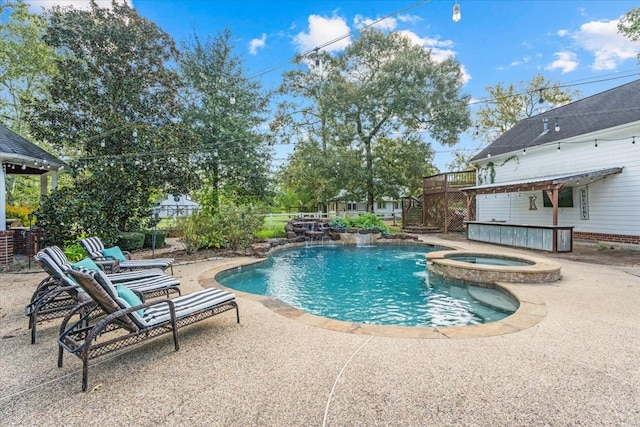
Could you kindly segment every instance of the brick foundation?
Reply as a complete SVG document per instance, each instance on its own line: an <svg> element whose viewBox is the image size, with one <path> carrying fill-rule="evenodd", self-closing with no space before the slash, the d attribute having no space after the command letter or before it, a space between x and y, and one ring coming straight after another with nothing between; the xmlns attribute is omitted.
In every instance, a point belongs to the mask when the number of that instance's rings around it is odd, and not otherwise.
<svg viewBox="0 0 640 427"><path fill-rule="evenodd" d="M629 235L613 234L597 233L579 232L573 231L573 237L575 241L575 239L591 241L599 241L615 243L634 244L640 245L640 235Z"/></svg>
<svg viewBox="0 0 640 427"><path fill-rule="evenodd" d="M40 233L40 229L35 229L31 231L27 228L22 229L14 229L13 242L14 254L26 255L27 256L36 254L40 248L39 247ZM31 239L31 248L29 242Z"/></svg>
<svg viewBox="0 0 640 427"><path fill-rule="evenodd" d="M0 265L8 265L13 263L14 259L13 240L13 236L14 232L11 230L4 231L0 231Z"/></svg>

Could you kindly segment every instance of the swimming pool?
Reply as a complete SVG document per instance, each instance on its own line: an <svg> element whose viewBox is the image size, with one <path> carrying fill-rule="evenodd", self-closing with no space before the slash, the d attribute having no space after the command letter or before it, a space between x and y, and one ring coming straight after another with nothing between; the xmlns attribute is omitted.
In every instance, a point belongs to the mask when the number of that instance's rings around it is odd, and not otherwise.
<svg viewBox="0 0 640 427"><path fill-rule="evenodd" d="M449 280L436 276L430 277L427 271L425 253L434 250L433 246L417 245L384 245L363 247L347 245L331 246L314 246L285 250L272 254L267 261L258 265L225 272L217 276L216 280L225 286L239 291L274 297L292 306L309 313L333 319L366 324L416 326L452 326L480 324L499 320L513 313L518 307L517 301L499 290L465 285L461 282Z"/></svg>

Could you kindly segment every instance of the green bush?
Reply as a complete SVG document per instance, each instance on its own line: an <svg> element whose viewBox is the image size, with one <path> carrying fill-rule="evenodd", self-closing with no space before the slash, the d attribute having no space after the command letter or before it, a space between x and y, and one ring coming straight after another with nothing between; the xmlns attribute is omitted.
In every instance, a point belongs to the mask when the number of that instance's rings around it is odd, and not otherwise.
<svg viewBox="0 0 640 427"><path fill-rule="evenodd" d="M160 230L155 230L155 248L157 248L165 246L165 240L167 236L167 232ZM144 247L149 248L153 248L153 240L154 230L145 231L144 236L145 234L144 243Z"/></svg>
<svg viewBox="0 0 640 427"><path fill-rule="evenodd" d="M35 210L33 207L23 206L18 206L6 205L6 218L9 219L16 219L16 218L21 220L22 226L27 227L31 225L35 225L37 218L34 217L30 225L29 222L28 215Z"/></svg>
<svg viewBox="0 0 640 427"><path fill-rule="evenodd" d="M350 226L357 228L361 228L373 231L378 231L384 234L388 234L388 228L381 218L376 215L372 213L364 213L350 220Z"/></svg>
<svg viewBox="0 0 640 427"><path fill-rule="evenodd" d="M340 218L335 218L329 222L329 227L334 230L338 232L344 232L350 225L348 219Z"/></svg>
<svg viewBox="0 0 640 427"><path fill-rule="evenodd" d="M117 240L117 246L119 246L121 250L126 251L130 251L137 250L143 248L145 240L145 233L129 232L119 233Z"/></svg>
<svg viewBox="0 0 640 427"><path fill-rule="evenodd" d="M264 219L259 208L253 205L239 205L230 202L223 204L214 214L204 211L199 212L187 218L180 220L178 226L184 231L181 240L187 252L191 253L203 248L219 248L223 247L234 250L247 246L253 242L257 233L263 227Z"/></svg>
<svg viewBox="0 0 640 427"><path fill-rule="evenodd" d="M75 243L65 247L63 251L69 261L73 263L81 260L88 256L86 252L79 243Z"/></svg>

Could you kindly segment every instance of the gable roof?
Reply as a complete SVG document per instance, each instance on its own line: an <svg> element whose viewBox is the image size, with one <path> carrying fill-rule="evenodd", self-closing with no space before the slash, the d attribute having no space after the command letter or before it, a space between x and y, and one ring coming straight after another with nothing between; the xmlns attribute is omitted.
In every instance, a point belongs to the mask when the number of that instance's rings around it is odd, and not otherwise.
<svg viewBox="0 0 640 427"><path fill-rule="evenodd" d="M25 138L7 128L0 123L0 158L2 162L21 166L24 162L26 165L26 169L16 168L10 173L23 174L43 174L47 172L47 168L42 169L33 163L38 162L41 166L44 161L54 169L58 169L66 164L43 149L29 141Z"/></svg>
<svg viewBox="0 0 640 427"><path fill-rule="evenodd" d="M472 158L471 162L486 158L490 155L498 155L521 150L525 148L546 144L589 133L633 122L640 121L640 80L631 82L571 103L545 112L521 121ZM544 133L544 119L548 119L548 131ZM555 131L556 118L560 127L560 131Z"/></svg>

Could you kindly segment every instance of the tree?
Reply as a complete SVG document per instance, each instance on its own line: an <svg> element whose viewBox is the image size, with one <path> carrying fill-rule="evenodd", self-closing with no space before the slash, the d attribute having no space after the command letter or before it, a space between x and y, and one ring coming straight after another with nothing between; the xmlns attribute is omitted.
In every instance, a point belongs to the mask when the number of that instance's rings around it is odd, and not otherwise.
<svg viewBox="0 0 640 427"><path fill-rule="evenodd" d="M46 28L46 22L41 16L29 13L28 6L21 0L0 3L0 114L2 122L10 129L24 137L30 138L29 130L25 123L26 104L22 101L40 93L45 83L55 71L54 63L55 53L41 38ZM6 180L7 200L8 204L21 203L31 205L37 205L39 197L39 180L26 176L9 175Z"/></svg>
<svg viewBox="0 0 640 427"><path fill-rule="evenodd" d="M521 120L571 102L580 95L580 91L568 88L562 89L559 82L552 82L539 73L528 81L521 81L516 85L512 84L506 85L499 83L485 88L488 95L485 101L474 114L474 121L475 129L474 138L480 142L478 149L493 141L510 129ZM469 169L469 159L474 155L457 150L454 154L454 161L447 166L452 169Z"/></svg>
<svg viewBox="0 0 640 427"><path fill-rule="evenodd" d="M624 15L620 21L618 25L618 31L633 41L637 41L640 40L640 6L631 10ZM637 56L640 62L640 51Z"/></svg>
<svg viewBox="0 0 640 427"><path fill-rule="evenodd" d="M432 154L422 135L426 133L443 145L453 145L458 142L458 134L471 124L467 107L469 96L461 93L462 79L461 66L454 60L435 61L428 50L416 45L399 33L385 34L374 29L367 29L343 52L335 58L320 57L320 63L314 66L315 57L300 62L308 64L306 79L292 80L286 93L297 93L307 98L307 108L301 110L303 119L295 120L295 114L289 114L294 129L301 124L307 132L306 137L322 148L321 152L329 161L322 164L333 167L339 164L343 174L339 175L343 185L352 187L352 194L362 194L367 200L367 210L372 212L378 191L392 191L415 186L405 181L384 188L382 177L402 177L401 170L417 162L420 170L428 171ZM400 164L387 156L403 152L416 153L416 144L422 144L417 158L401 159L409 163ZM398 144L401 148L384 150L384 144ZM312 115L315 121L308 119Z"/></svg>
<svg viewBox="0 0 640 427"><path fill-rule="evenodd" d="M74 190L86 213L77 219L84 222L81 228L95 230L100 237L110 238L120 231L135 229L148 217L152 194L158 190L181 194L198 183L189 162L196 140L189 128L180 122L179 81L177 73L168 68L167 64L176 60L177 52L173 39L126 4L113 3L111 9L102 9L92 2L90 11L56 7L46 14L48 25L44 40L62 56L55 63L57 72L47 85L47 94L33 99L29 120L33 133L73 159Z"/></svg>
<svg viewBox="0 0 640 427"><path fill-rule="evenodd" d="M240 59L232 55L231 32L227 30L210 40L202 41L194 35L189 42L184 44L179 63L181 73L187 86L185 90L187 105L184 115L184 123L191 128L198 137L199 143L198 156L193 157L193 163L202 171L205 184L199 194L199 199L204 209L219 210L219 197L221 190L240 199L265 200L268 187L268 167L270 160L270 149L265 142L265 138L258 130L263 122L268 99L258 82L244 77Z"/></svg>
<svg viewBox="0 0 640 427"><path fill-rule="evenodd" d="M342 168L338 167L340 162L332 148L335 140L341 138L340 125L333 114L331 105L334 101L332 80L339 71L334 58L326 52L316 52L313 58L299 56L293 61L299 68L283 73L283 80L278 92L288 98L279 105L276 118L271 124L271 129L279 139L281 143L296 144L296 150L290 158L286 171L282 176L285 187L299 194L298 198L305 201L305 205L319 205L322 212L327 212L328 200L334 197L344 184L345 178Z"/></svg>

